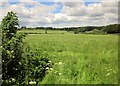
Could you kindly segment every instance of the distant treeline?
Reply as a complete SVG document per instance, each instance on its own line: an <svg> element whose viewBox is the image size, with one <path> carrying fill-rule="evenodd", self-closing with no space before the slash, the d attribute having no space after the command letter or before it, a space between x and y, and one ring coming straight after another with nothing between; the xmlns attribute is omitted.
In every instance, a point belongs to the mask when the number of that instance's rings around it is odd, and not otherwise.
<svg viewBox="0 0 120 86"><path fill-rule="evenodd" d="M31 29L44 30L42 29L47 30L61 30L70 31L74 31L75 34L80 33L88 33L92 31L98 31L96 32L100 31L101 33L101 31L105 33L112 33L110 34L115 33L120 33L120 24L110 24L112 25L100 26L92 26L78 27L70 27L60 28L46 27L38 27L32 28L28 28L25 26L21 27L20 30L23 29Z"/></svg>

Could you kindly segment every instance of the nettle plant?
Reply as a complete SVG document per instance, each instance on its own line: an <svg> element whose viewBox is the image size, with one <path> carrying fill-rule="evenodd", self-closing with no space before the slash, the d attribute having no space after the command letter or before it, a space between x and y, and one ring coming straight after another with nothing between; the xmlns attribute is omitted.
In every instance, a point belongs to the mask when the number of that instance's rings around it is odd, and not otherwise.
<svg viewBox="0 0 120 86"><path fill-rule="evenodd" d="M45 76L48 72L49 69L52 68L53 64L50 60L49 62L49 58L47 52L45 52L39 49L34 49L36 50L32 50L31 49L30 54L31 55L27 56L32 58L29 58L28 63L29 64L28 69L29 69L28 73L29 82L27 83L29 84L30 81L31 83L31 81L36 83L37 84L41 81L42 81Z"/></svg>
<svg viewBox="0 0 120 86"><path fill-rule="evenodd" d="M14 14L11 10L11 12L8 12L7 16L4 17L1 24L2 34L2 76L3 84L16 84L17 82L20 78L19 78L22 72L21 70L25 69L24 68L24 67L21 63L22 59L23 55L22 57L24 42L23 44L23 40L22 39L26 36L23 34L17 34L17 28L19 25L18 18L15 13Z"/></svg>
<svg viewBox="0 0 120 86"><path fill-rule="evenodd" d="M36 84L38 84L38 82L42 80L45 75L47 70L46 68L49 67L49 68L52 67L49 62L49 60L45 55L41 53L36 50L37 51L31 51L30 47L25 43L23 39L25 38L26 34L21 33L17 33L17 29L19 25L18 17L15 15L17 14L11 11L12 12L8 12L7 16L4 17L1 23L0 28L2 31L2 84L5 85L6 85L29 84L30 81L36 81Z"/></svg>

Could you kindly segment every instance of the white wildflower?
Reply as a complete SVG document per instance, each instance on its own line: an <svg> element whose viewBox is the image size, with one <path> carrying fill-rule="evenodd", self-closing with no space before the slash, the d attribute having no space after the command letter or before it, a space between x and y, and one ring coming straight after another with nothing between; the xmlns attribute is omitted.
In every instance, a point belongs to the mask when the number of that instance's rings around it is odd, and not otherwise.
<svg viewBox="0 0 120 86"><path fill-rule="evenodd" d="M113 73L116 73L116 71L113 71Z"/></svg>
<svg viewBox="0 0 120 86"><path fill-rule="evenodd" d="M13 51L12 49L11 53L15 52Z"/></svg>
<svg viewBox="0 0 120 86"><path fill-rule="evenodd" d="M36 84L36 82L34 81L30 81L29 84Z"/></svg>
<svg viewBox="0 0 120 86"><path fill-rule="evenodd" d="M57 63L60 65L63 63L61 62Z"/></svg>
<svg viewBox="0 0 120 86"><path fill-rule="evenodd" d="M59 75L62 75L62 73L59 73Z"/></svg>
<svg viewBox="0 0 120 86"><path fill-rule="evenodd" d="M50 63L51 63L51 61L47 61Z"/></svg>
<svg viewBox="0 0 120 86"><path fill-rule="evenodd" d="M58 71L55 71L55 73L58 73Z"/></svg>
<svg viewBox="0 0 120 86"><path fill-rule="evenodd" d="M11 78L14 83L15 79L13 78Z"/></svg>
<svg viewBox="0 0 120 86"><path fill-rule="evenodd" d="M111 73L107 73L106 76L109 76L110 74Z"/></svg>
<svg viewBox="0 0 120 86"><path fill-rule="evenodd" d="M21 62L18 63L21 65Z"/></svg>
<svg viewBox="0 0 120 86"><path fill-rule="evenodd" d="M1 46L0 46L1 49L3 47Z"/></svg>
<svg viewBox="0 0 120 86"><path fill-rule="evenodd" d="M53 70L53 68L50 68L50 70Z"/></svg>
<svg viewBox="0 0 120 86"><path fill-rule="evenodd" d="M50 67L46 67L47 71L49 68Z"/></svg>

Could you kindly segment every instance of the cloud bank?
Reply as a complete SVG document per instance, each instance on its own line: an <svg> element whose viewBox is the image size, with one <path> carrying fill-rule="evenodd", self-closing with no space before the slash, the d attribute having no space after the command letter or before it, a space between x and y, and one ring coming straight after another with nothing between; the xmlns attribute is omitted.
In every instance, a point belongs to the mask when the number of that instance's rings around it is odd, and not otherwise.
<svg viewBox="0 0 120 86"><path fill-rule="evenodd" d="M118 23L118 2L114 1L115 2L105 2L101 0L101 1L89 3L88 1L86 5L85 3L86 2L82 0L79 2L55 2L51 4L49 4L49 2L42 3L38 1L29 0L29 2L25 1L23 3L23 0L19 0L19 3L12 3L12 4L9 2L8 1L0 2L0 11L2 15L0 15L0 20L8 13L6 12L12 11L16 12L19 18L20 24L21 26L34 27L43 26L60 27L80 26L92 26L90 25L98 26L110 24Z"/></svg>

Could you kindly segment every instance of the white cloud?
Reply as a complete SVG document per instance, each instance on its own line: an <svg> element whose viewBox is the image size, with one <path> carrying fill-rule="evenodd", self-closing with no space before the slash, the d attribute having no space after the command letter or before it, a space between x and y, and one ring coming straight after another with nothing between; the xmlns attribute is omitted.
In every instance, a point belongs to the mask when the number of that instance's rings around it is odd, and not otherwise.
<svg viewBox="0 0 120 86"><path fill-rule="evenodd" d="M35 26L38 22L39 24L43 23L41 24L51 23L51 18L53 17L49 15L50 12L56 9L57 5L56 4L52 5L45 5L38 2L34 2L31 0L31 2L23 2L21 1L20 3L12 5L8 4L10 5L6 5L2 8L2 15L0 16L0 20L8 13L6 12L12 11L16 12L18 15L20 22L21 25L25 25L26 24L31 26L31 22L33 26L35 23ZM29 6L33 5L32 7L28 7L25 5L31 5ZM6 4L6 2L4 3Z"/></svg>
<svg viewBox="0 0 120 86"><path fill-rule="evenodd" d="M110 2L103 2L99 3L93 3L87 6L86 6L82 4L81 6L81 3L76 3L76 4L75 6L75 2L73 6L69 5L64 4L66 5L63 4L63 8L62 13L67 15L69 16L70 14L72 18L72 16L76 17L77 20L75 21L79 22L80 26L81 25L81 21L84 25L104 25L113 23L117 23L118 15L118 11L117 2L112 2L114 3Z"/></svg>
<svg viewBox="0 0 120 86"><path fill-rule="evenodd" d="M43 25L50 26L56 26L60 27L65 26L76 26L93 25L104 25L113 23L117 23L118 13L118 11L117 2L105 2L103 1L99 3L92 3L87 6L84 4L82 0L80 1L82 2L62 2L62 8L61 13L50 13L52 12L56 9L58 5L56 3L52 5L45 5L40 3L36 1L30 0L30 2L29 2L26 0L19 0L20 2L20 3L12 5L11 5L7 2L2 3L3 6L2 11L2 15L0 15L0 19L1 19L6 15L8 11L13 11L17 13L20 21L20 25L33 26L45 26Z"/></svg>
<svg viewBox="0 0 120 86"><path fill-rule="evenodd" d="M91 18L92 17L104 16L104 10L102 9L104 9L100 3L94 3L96 4L90 4L87 8L88 14Z"/></svg>

